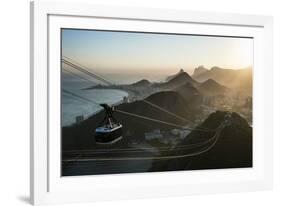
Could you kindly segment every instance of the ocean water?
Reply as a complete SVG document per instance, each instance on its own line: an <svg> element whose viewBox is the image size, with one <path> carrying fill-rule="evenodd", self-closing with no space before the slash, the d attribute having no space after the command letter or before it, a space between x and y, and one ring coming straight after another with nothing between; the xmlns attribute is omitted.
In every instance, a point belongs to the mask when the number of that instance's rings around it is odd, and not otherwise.
<svg viewBox="0 0 281 206"><path fill-rule="evenodd" d="M88 117L102 109L102 107L84 100L76 98L68 94L61 93L63 94L61 98L62 106L62 126L66 126L70 125L74 123L77 116L83 115L84 119ZM67 83L62 84L62 89L65 89L82 97L98 103L106 103L110 105L118 102L122 100L124 96L128 96L128 93L124 91L111 89L94 89L88 90L82 89L90 86L78 82L72 83Z"/></svg>

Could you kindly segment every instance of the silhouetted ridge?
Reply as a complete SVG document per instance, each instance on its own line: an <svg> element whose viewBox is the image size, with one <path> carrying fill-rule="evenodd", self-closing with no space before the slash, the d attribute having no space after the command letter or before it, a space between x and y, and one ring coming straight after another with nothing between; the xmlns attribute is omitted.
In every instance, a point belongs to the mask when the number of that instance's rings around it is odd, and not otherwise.
<svg viewBox="0 0 281 206"><path fill-rule="evenodd" d="M220 84L214 80L213 79L210 79L206 80L206 81L202 83L197 87L200 92L201 93L205 95L212 95L210 96L216 95L223 94L227 92L228 90L228 88Z"/></svg>
<svg viewBox="0 0 281 206"><path fill-rule="evenodd" d="M200 66L196 68L195 67L192 77L195 78L200 75L203 74L203 73L208 71L204 66Z"/></svg>
<svg viewBox="0 0 281 206"><path fill-rule="evenodd" d="M182 72L176 76L168 81L170 83L176 82L177 81L184 82L186 81L191 82L195 82L188 73L184 72Z"/></svg>
<svg viewBox="0 0 281 206"><path fill-rule="evenodd" d="M131 86L140 87L145 87L150 85L151 83L151 82L145 79L143 79L141 80L136 82L132 84L131 85Z"/></svg>
<svg viewBox="0 0 281 206"><path fill-rule="evenodd" d="M210 71L217 71L222 70L224 69L217 66L215 66L211 68Z"/></svg>
<svg viewBox="0 0 281 206"><path fill-rule="evenodd" d="M209 79L213 79L214 80L218 83L229 88L234 88L246 92L251 95L252 89L252 71L251 67L243 69L236 69L238 70L230 69L224 69L216 66L211 68L211 69L196 75L194 73L192 76L195 80L199 82L203 82Z"/></svg>
<svg viewBox="0 0 281 206"><path fill-rule="evenodd" d="M157 87L161 87L159 88L174 90L174 89L187 83L190 83L192 85L196 85L198 84L190 75L185 72L181 72L173 78L168 81L168 82L161 83L154 85Z"/></svg>
<svg viewBox="0 0 281 206"><path fill-rule="evenodd" d="M178 72L175 74L171 75L166 78L166 81L169 81L174 78L178 75L184 72L184 70L182 69L180 69L179 72Z"/></svg>
<svg viewBox="0 0 281 206"><path fill-rule="evenodd" d="M215 146L209 151L200 155L195 157L190 166L190 169L204 169L227 168L231 168L252 167L252 127L250 127L246 120L237 113L232 113L231 123L223 129L217 142ZM223 122L227 113L225 112L218 111L211 114L201 125L201 127L215 129ZM189 143L202 141L212 137L214 134L214 132L204 132L193 130L187 137Z"/></svg>

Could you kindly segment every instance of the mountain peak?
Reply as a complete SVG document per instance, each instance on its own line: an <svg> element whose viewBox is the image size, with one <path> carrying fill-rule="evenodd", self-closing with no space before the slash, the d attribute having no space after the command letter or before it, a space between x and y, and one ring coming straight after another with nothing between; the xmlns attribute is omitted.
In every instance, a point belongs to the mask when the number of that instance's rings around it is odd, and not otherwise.
<svg viewBox="0 0 281 206"><path fill-rule="evenodd" d="M194 69L193 75L191 76L195 77L200 75L208 71L208 69L207 69L202 65Z"/></svg>
<svg viewBox="0 0 281 206"><path fill-rule="evenodd" d="M214 80L210 78L211 79L208 79L201 84L210 85L220 84Z"/></svg>
<svg viewBox="0 0 281 206"><path fill-rule="evenodd" d="M198 90L203 94L206 95L210 96L208 95L214 96L212 95L224 94L228 89L228 88L220 84L214 80L212 79L208 79L204 82L202 83L198 86Z"/></svg>
<svg viewBox="0 0 281 206"><path fill-rule="evenodd" d="M214 71L221 70L223 69L217 66L215 66L211 68L210 71Z"/></svg>
<svg viewBox="0 0 281 206"><path fill-rule="evenodd" d="M236 89L249 93L251 96L252 86L252 71L249 69L227 69L216 66L215 66L208 70L197 75L192 74L192 78L199 82L204 82L209 79L213 79L214 80L219 84L227 86L229 88Z"/></svg>
<svg viewBox="0 0 281 206"><path fill-rule="evenodd" d="M170 76L168 81L159 84L156 86L161 87L166 89L170 89L172 90L187 83L190 83L191 85L195 85L199 82L197 82L187 73L183 71L176 75ZM170 78L171 77L173 78Z"/></svg>
<svg viewBox="0 0 281 206"><path fill-rule="evenodd" d="M174 81L176 79L184 78L188 79L192 79L190 75L187 73L183 71L181 71L175 76L173 77L175 78L170 79L170 81Z"/></svg>
<svg viewBox="0 0 281 206"><path fill-rule="evenodd" d="M168 81L167 83L170 84L181 84L181 85L186 83L188 82L192 84L198 83L189 75L189 74L185 72L182 72L180 73L173 78Z"/></svg>
<svg viewBox="0 0 281 206"><path fill-rule="evenodd" d="M180 74L185 72L184 69L180 68L180 70L175 74L171 75L166 78L166 81L169 81L175 77L179 75L180 75Z"/></svg>
<svg viewBox="0 0 281 206"><path fill-rule="evenodd" d="M140 86L138 87L143 86L147 86L151 84L151 82L145 79L141 79L143 80L140 80L130 85L135 86Z"/></svg>

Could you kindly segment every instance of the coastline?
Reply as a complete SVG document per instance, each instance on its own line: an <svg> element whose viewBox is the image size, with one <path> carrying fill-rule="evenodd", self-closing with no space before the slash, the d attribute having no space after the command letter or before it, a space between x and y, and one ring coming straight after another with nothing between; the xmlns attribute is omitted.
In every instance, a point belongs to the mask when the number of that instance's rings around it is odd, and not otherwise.
<svg viewBox="0 0 281 206"><path fill-rule="evenodd" d="M62 117L61 119L63 128L64 127L68 127L85 120L91 117L101 111L98 107L99 106L91 105L88 103L80 101L80 102L61 103L62 107L62 112L61 110ZM121 89L113 88L94 88L90 90L92 90L93 91L88 93L88 97L86 98L93 99L94 93L96 90L98 94L102 92L102 90L108 90L107 94L108 93L114 93L113 95L108 94L103 96L103 100L100 99L96 102L101 103L107 103L111 105L118 105L124 102L124 99L127 99L130 95L128 92ZM115 96L116 96L116 100L114 101L111 99ZM78 115L79 117L80 115L81 121L77 120ZM83 112L77 113L74 111L81 111ZM109 98L108 99L108 95L110 95L111 98ZM69 114L71 110L72 112L73 113ZM64 115L68 113L68 116ZM100 97L100 95L95 95Z"/></svg>

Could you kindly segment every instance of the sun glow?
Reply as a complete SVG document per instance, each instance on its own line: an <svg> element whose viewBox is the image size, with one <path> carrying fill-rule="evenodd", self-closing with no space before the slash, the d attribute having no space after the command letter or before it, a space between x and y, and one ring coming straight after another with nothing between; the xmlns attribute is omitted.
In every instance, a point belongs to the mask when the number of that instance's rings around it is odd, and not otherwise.
<svg viewBox="0 0 281 206"><path fill-rule="evenodd" d="M62 33L62 49L63 55L67 56L100 73L109 75L120 74L129 74L142 73L146 76L147 74L154 75L165 75L177 72L181 68L190 73L200 65L204 65L207 69L216 66L228 69L240 69L252 66L253 56L253 39L249 38L218 37L208 36L178 35L156 34L125 32L113 32L105 31L64 29Z"/></svg>

